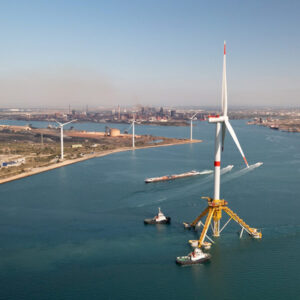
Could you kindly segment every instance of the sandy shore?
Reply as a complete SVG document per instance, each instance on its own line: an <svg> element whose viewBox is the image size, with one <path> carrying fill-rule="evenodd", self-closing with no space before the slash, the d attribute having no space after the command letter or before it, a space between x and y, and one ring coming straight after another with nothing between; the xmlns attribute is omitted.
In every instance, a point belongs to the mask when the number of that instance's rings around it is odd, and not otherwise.
<svg viewBox="0 0 300 300"><path fill-rule="evenodd" d="M34 175L54 169L63 167L72 164L98 157L100 157L116 153L135 150L150 148L170 146L194 143L199 143L203 141L201 140L195 140L191 141L187 140L188 141L182 141L174 143L156 145L152 145L140 147L137 147L134 149L130 147L122 148L111 150L106 151L96 152L93 154L88 154L83 157L75 159L70 160L66 160L62 162L57 163L48 166L35 168L30 171L25 172L17 175L6 178L0 180L0 184L4 184L5 183L23 178Z"/></svg>

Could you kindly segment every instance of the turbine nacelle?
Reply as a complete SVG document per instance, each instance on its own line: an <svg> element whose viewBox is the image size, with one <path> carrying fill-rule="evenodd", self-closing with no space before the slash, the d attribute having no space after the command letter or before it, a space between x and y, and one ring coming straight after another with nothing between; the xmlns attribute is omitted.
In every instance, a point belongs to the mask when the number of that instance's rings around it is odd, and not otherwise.
<svg viewBox="0 0 300 300"><path fill-rule="evenodd" d="M209 116L208 118L208 122L211 123L222 123L228 121L228 116Z"/></svg>

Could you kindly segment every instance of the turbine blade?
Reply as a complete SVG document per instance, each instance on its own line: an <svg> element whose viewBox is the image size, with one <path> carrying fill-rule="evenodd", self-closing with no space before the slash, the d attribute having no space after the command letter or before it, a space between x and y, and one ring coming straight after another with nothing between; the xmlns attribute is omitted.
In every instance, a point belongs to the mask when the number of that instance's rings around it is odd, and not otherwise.
<svg viewBox="0 0 300 300"><path fill-rule="evenodd" d="M226 130L226 126L223 122L222 124L222 151L224 151L224 146L225 138Z"/></svg>
<svg viewBox="0 0 300 300"><path fill-rule="evenodd" d="M57 124L61 126L63 124L61 123L54 119L54 120Z"/></svg>
<svg viewBox="0 0 300 300"><path fill-rule="evenodd" d="M62 124L60 125L64 126L70 123L77 121L78 120L72 120L70 121Z"/></svg>
<svg viewBox="0 0 300 300"><path fill-rule="evenodd" d="M231 125L228 120L225 120L225 122L226 126L234 141L243 158L245 163L247 167L249 167L248 163L246 159L243 151L241 147L237 137Z"/></svg>
<svg viewBox="0 0 300 300"><path fill-rule="evenodd" d="M227 86L226 69L226 43L224 40L224 51L223 66L223 70L222 87L222 112L223 116L227 116Z"/></svg>

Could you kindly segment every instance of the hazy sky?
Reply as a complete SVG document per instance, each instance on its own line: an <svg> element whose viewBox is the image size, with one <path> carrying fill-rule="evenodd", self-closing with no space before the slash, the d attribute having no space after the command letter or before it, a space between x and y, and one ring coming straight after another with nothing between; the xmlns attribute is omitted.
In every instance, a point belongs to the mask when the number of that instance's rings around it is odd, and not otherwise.
<svg viewBox="0 0 300 300"><path fill-rule="evenodd" d="M223 41L227 40L227 70L229 103L233 105L300 105L300 99L300 1L275 0L229 1L150 0L90 1L85 0L17 1L12 0L0 2L0 58L0 99L2 107L8 106L83 105L96 106L113 104L198 105L216 105L220 102L221 88Z"/></svg>

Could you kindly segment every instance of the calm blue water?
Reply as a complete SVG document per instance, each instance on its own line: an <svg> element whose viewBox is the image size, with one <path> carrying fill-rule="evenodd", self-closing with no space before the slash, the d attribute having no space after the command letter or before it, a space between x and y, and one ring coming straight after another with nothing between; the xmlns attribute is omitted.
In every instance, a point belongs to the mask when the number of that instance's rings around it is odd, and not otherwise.
<svg viewBox="0 0 300 300"><path fill-rule="evenodd" d="M210 251L213 257L209 264L181 268L175 264L175 257L189 253L188 239L199 237L197 233L183 230L182 221L191 221L205 208L206 203L200 196L212 196L213 179L211 175L146 185L143 180L147 177L181 172L185 171L211 169L213 160L213 142L214 126L200 121L194 131L194 137L203 139L204 143L139 150L116 154L87 161L6 184L0 186L0 298L5 299L254 299L299 299L300 287L298 282L300 275L300 220L298 215L300 208L300 135L279 132L264 128L245 125L245 121L232 121L250 164L263 161L263 166L247 173L241 172L243 162L231 139L228 135L222 163L235 165L232 171L222 176L221 195L229 202L229 206L252 226L262 229L263 240L254 240L244 235L243 239L238 239L239 226L232 222L223 232ZM189 128L175 127L137 126L137 133L144 133L177 137L188 137ZM158 205L173 221L170 226L143 226L143 219L155 215ZM78 129L100 130L106 126L101 124L75 124Z"/></svg>

